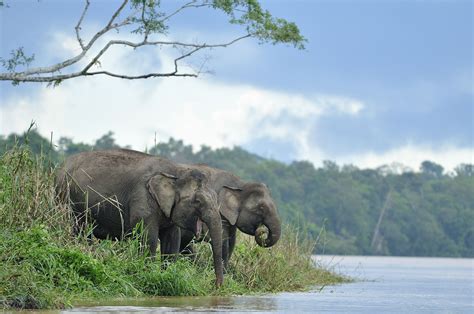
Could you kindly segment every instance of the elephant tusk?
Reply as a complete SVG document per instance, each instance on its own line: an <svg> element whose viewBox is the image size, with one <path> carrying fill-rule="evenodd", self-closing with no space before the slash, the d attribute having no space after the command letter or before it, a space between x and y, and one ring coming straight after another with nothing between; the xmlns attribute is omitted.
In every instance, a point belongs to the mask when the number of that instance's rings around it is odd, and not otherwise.
<svg viewBox="0 0 474 314"><path fill-rule="evenodd" d="M168 178L176 180L177 179L178 179L177 177L168 173L164 172L160 172L161 175Z"/></svg>
<svg viewBox="0 0 474 314"><path fill-rule="evenodd" d="M195 235L198 240L201 236L203 222L199 217L196 222L195 231Z"/></svg>
<svg viewBox="0 0 474 314"><path fill-rule="evenodd" d="M225 185L223 185L223 187L231 190L238 191L243 191L242 188L236 187Z"/></svg>

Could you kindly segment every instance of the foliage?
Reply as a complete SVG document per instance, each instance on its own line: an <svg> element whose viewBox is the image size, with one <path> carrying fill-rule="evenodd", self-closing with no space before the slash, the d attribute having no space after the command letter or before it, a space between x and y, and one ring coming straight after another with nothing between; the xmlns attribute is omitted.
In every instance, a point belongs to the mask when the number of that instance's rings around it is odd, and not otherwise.
<svg viewBox="0 0 474 314"><path fill-rule="evenodd" d="M319 245L316 252L332 254L364 254L418 256L455 256L474 257L474 192L473 164L460 164L453 173L445 174L442 167L431 161L422 162L419 173L410 171L399 173L399 169L406 169L403 165L385 166L375 169L359 169L351 164L341 167L330 161L324 161L322 168L317 169L308 161L297 161L287 164L259 157L238 147L212 150L205 146L194 153L192 147L171 138L168 143L160 143L150 150L151 154L156 154L185 163L206 163L212 166L231 171L248 180L263 181L268 185L285 222L300 225L305 224L312 237L322 233L325 245ZM386 201L388 206L381 220L377 234L374 232ZM393 191L388 199L389 191Z"/></svg>
<svg viewBox="0 0 474 314"><path fill-rule="evenodd" d="M19 229L29 228L38 223L46 223L52 226L65 226L70 224L64 207L56 206L55 202L55 192L53 186L53 177L51 171L44 159L44 155L36 155L32 158L29 149L11 149L3 154L0 165L0 225L18 228ZM42 147L33 145L32 147L42 150ZM45 208L50 209L45 212Z"/></svg>
<svg viewBox="0 0 474 314"><path fill-rule="evenodd" d="M69 306L80 299L107 299L121 297L155 296L226 295L270 292L306 289L310 286L342 282L346 279L320 268L315 268L311 259L313 242L306 238L301 239L294 231L287 230L279 244L269 249L261 248L246 240L239 243L224 285L220 290L214 287L215 279L209 243L198 244L196 261L183 257L165 267L160 261L151 259L147 251L141 225L137 226L126 241L90 240L82 236L73 236L71 210L68 204L64 204L55 198L54 185L54 166L44 160L46 155L32 154L30 147L42 150L42 146L33 145L32 140L44 142L37 134L31 133L24 136L10 136L6 138L15 141L7 151L3 152L0 161L0 265L0 308L61 308ZM31 146L18 144L19 140L29 142ZM276 268L283 273L275 277ZM2 142L2 147L10 145ZM287 254L295 255L289 259ZM112 138L110 134L104 138Z"/></svg>
<svg viewBox="0 0 474 314"><path fill-rule="evenodd" d="M289 22L280 18L274 18L268 10L263 10L260 4L257 0L213 0L212 3L213 8L223 10L230 18L230 23L235 24L244 25L248 33L257 38L263 43L268 42L273 44L282 43L289 43L300 49L304 49L304 43L306 40L299 32L298 28L295 23Z"/></svg>
<svg viewBox="0 0 474 314"><path fill-rule="evenodd" d="M240 237L235 248L235 252L230 262L231 268L230 274L235 281L244 283L247 288L260 290L264 285L264 291L276 292L289 290L293 291L304 290L311 282L316 282L322 286L330 284L334 284L335 280L341 282L349 280L343 277L334 278L334 274L320 267L314 267L314 263L311 258L316 243L305 234L301 234L295 227L286 226L283 231L283 235L277 245L271 249L266 249L258 246L252 237L246 236Z"/></svg>
<svg viewBox="0 0 474 314"><path fill-rule="evenodd" d="M420 167L421 172L396 172L403 166L384 166L377 169L359 169L353 166L340 166L330 161L325 161L322 168L317 169L308 161L297 161L287 164L257 156L238 147L213 150L205 145L195 152L192 147L172 138L166 143L158 143L148 151L183 163L205 163L215 167L231 171L245 179L265 182L269 187L284 222L295 225L304 225L312 238L322 234L323 245L318 246L316 252L332 254L365 254L415 256L474 256L474 173L472 164L461 164L450 174L443 173L442 167L431 161L424 161ZM118 147L111 132L103 136L92 145L74 143L71 139L63 138L59 150L50 150L51 143L32 130L29 136L29 144L34 153L47 153L56 161L60 161L64 156L84 150ZM11 147L17 142L25 142L25 136L11 135L0 139L0 150ZM380 215L386 202L386 213ZM380 218L378 232L374 231Z"/></svg>
<svg viewBox="0 0 474 314"><path fill-rule="evenodd" d="M26 67L30 65L34 60L34 55L28 56L24 53L23 47L20 47L10 52L10 59L5 60L2 58L0 58L0 64L9 72L14 72L17 66L22 66Z"/></svg>

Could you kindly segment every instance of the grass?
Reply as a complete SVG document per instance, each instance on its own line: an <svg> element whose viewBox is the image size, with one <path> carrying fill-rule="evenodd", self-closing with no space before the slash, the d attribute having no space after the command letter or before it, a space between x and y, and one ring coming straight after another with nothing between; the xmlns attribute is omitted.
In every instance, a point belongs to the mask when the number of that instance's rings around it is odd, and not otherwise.
<svg viewBox="0 0 474 314"><path fill-rule="evenodd" d="M54 190L53 169L44 157L33 156L27 147L15 147L0 157L0 265L0 308L65 308L83 299L106 299L126 297L163 296L230 295L305 290L312 286L339 283L346 279L314 265L311 257L315 242L306 238L290 227L286 227L278 244L269 249L258 247L252 238L241 236L238 240L224 284L220 289L215 288L210 245L206 243L197 244L197 257L194 262L187 258L180 258L165 269L159 260L153 262L145 252L139 234L123 242L94 240L88 242L86 238L72 236L71 211L67 204L57 202Z"/></svg>

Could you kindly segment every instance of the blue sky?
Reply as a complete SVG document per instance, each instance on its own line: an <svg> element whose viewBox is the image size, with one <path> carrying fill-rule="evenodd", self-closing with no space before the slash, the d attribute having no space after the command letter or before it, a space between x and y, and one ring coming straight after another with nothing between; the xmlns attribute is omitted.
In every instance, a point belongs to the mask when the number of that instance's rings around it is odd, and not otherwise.
<svg viewBox="0 0 474 314"><path fill-rule="evenodd" d="M416 169L421 161L429 159L442 164L449 169L461 162L472 163L474 150L473 1L301 1L278 0L261 2L275 15L296 22L308 42L304 51L281 45L259 45L255 40L247 40L225 49L212 51L209 66L215 73L196 79L169 79L128 82L112 79L92 78L69 81L54 89L44 85L24 84L16 87L1 81L0 133L21 132L34 118L41 133L71 136L76 140L90 142L110 130L114 131L119 142L140 149L152 145L155 131L160 141L172 136L199 147L202 143L216 147L239 145L253 152L287 162L296 159L307 159L319 166L324 159L366 167L375 167L384 163L401 162ZM83 1L10 1L10 8L1 8L1 39L0 56L6 57L9 51L20 46L36 54L36 65L52 63L77 52L74 41L74 29ZM240 34L238 28L225 25L225 18L213 11L203 11L189 14L174 20L170 30L170 36L224 40ZM161 66L166 60L166 52L146 51L136 58L129 52L113 51L104 62L125 70ZM84 34L91 34L104 24L118 1L92 1L91 10L85 21Z"/></svg>

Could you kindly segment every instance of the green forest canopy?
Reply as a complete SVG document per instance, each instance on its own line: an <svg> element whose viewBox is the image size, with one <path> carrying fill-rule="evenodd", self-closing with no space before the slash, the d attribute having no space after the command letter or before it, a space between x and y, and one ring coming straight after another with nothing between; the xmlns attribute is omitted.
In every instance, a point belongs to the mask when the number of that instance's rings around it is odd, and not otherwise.
<svg viewBox="0 0 474 314"><path fill-rule="evenodd" d="M419 256L453 256L474 257L474 164L461 164L451 174L445 174L442 166L430 161L422 162L419 172L394 173L388 165L374 169L360 169L351 165L340 166L330 161L324 161L322 168L316 168L309 161L297 161L287 164L250 153L239 147L215 149L205 146L194 152L192 146L171 138L167 143L159 143L147 152L185 163L203 163L233 172L244 179L263 182L269 186L284 222L298 225L306 231L321 238L316 253L344 254ZM28 136L28 144L33 152L48 154L54 163L60 162L64 157L81 151L118 148L112 132L105 134L93 144L75 143L72 139L64 137L60 138L58 147L52 147L49 140L32 131ZM0 153L2 154L17 142L25 143L25 136L11 134L6 137L0 135Z"/></svg>

